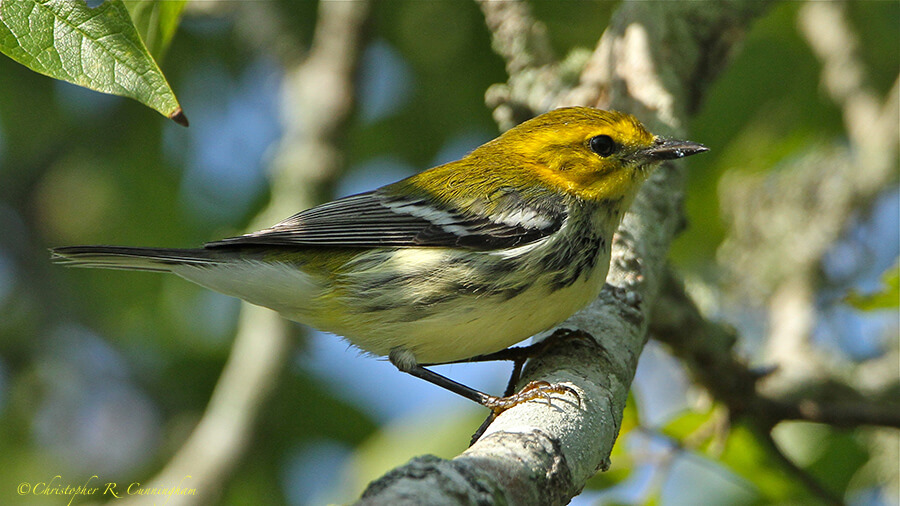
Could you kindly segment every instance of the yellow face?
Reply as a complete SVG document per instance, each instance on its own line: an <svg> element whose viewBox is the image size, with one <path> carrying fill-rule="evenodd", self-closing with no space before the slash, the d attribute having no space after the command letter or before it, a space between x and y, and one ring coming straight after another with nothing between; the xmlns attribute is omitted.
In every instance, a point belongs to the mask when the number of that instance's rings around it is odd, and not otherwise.
<svg viewBox="0 0 900 506"><path fill-rule="evenodd" d="M679 158L707 150L698 143L659 138L648 132L636 118L627 114L584 107L571 107L551 111L523 123L476 149L463 159L433 168L387 187L398 194L430 196L459 206L479 204L489 212L490 199L485 197L512 187L535 197L543 191L563 192L587 201L616 200L627 203L661 160Z"/></svg>
<svg viewBox="0 0 900 506"><path fill-rule="evenodd" d="M646 178L655 162L640 156L641 152L653 146L657 138L648 132L635 117L622 113L579 107L555 110L524 123L506 133L498 139L511 151L520 151L537 178L552 186L567 190L585 199L617 198L634 191Z"/></svg>

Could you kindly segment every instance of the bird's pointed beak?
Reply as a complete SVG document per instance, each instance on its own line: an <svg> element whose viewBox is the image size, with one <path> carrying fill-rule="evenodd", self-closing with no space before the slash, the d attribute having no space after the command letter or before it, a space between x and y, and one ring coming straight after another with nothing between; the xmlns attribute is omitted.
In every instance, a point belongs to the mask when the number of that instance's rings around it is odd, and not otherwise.
<svg viewBox="0 0 900 506"><path fill-rule="evenodd" d="M646 160L657 161L677 159L708 151L709 148L699 143L684 140L670 139L657 137L653 145L637 152L637 156Z"/></svg>

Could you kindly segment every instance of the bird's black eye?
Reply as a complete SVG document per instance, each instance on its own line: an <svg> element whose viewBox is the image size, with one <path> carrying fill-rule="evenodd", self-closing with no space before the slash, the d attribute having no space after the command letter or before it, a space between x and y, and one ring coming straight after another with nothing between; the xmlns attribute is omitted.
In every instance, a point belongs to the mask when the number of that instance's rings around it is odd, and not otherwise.
<svg viewBox="0 0 900 506"><path fill-rule="evenodd" d="M613 139L607 135L601 135L590 138L589 145L592 151L602 157L606 157L614 153L618 147Z"/></svg>

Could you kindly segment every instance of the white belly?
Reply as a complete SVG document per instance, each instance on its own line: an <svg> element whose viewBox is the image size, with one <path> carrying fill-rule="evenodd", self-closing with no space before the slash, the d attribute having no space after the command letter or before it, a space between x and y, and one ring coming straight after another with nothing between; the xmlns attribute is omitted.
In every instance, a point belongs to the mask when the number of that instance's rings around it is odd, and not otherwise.
<svg viewBox="0 0 900 506"><path fill-rule="evenodd" d="M512 251L494 253L428 248L370 251L351 257L334 272L322 270L307 272L301 263L236 260L201 267L186 265L174 267L173 272L203 286L277 311L287 318L342 336L363 350L378 355L388 355L394 348L404 348L422 363L450 362L501 350L559 324L596 298L605 281L609 260L609 252L605 242L592 248L565 239L556 243L539 241ZM562 262L550 248L559 248L561 243L566 248L563 254L574 255L571 263ZM579 274L560 283L560 274L571 274L570 268ZM549 268L548 259L555 261Z"/></svg>
<svg viewBox="0 0 900 506"><path fill-rule="evenodd" d="M353 344L378 355L387 355L394 348L401 347L412 352L418 362L425 363L451 362L504 349L560 323L595 299L603 284L591 279L583 279L570 286L551 293L544 287L534 287L509 300L501 302L475 298L460 303L457 307L428 315L413 321L380 322L375 325L349 325L334 332L346 336ZM373 320L382 318L372 315Z"/></svg>

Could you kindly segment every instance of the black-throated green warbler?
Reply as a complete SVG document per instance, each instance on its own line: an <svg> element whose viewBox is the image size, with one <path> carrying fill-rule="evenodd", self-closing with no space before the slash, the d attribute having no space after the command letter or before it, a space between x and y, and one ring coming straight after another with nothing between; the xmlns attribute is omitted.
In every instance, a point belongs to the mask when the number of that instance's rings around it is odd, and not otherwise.
<svg viewBox="0 0 900 506"><path fill-rule="evenodd" d="M558 324L596 298L607 277L612 236L640 186L659 162L707 151L701 144L652 136L632 115L583 107L557 109L523 123L457 161L442 165L373 191L346 197L303 211L267 229L206 244L198 250L100 246L63 247L52 250L54 259L66 265L171 272L210 289L279 311L283 316L343 336L361 349L376 355L387 355L398 368L494 408L505 406L500 399L474 391L423 368L420 364L452 362L496 352ZM559 392L559 387L540 384L536 397L544 387Z"/></svg>

